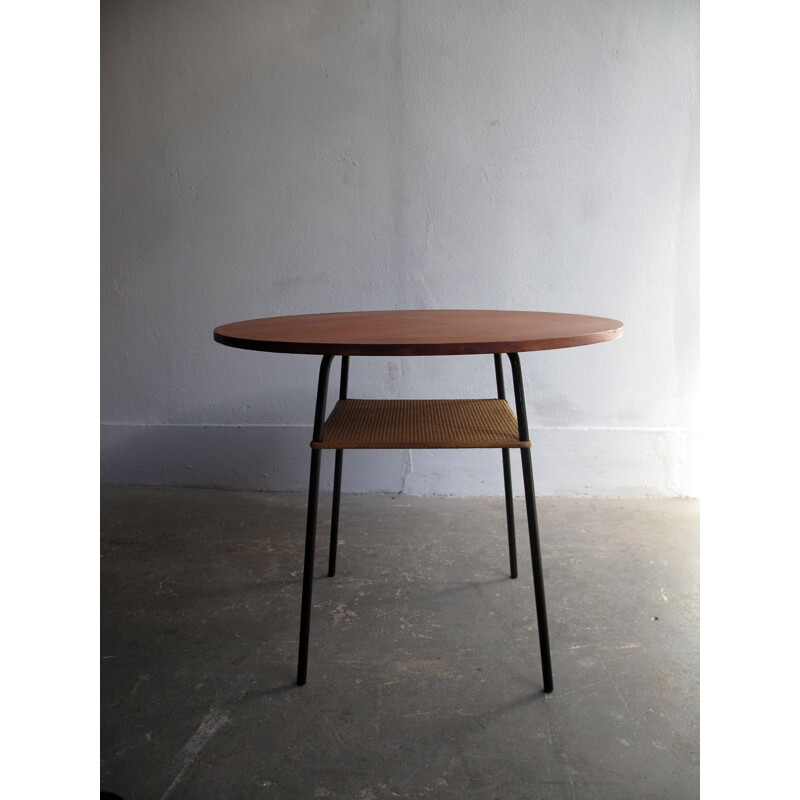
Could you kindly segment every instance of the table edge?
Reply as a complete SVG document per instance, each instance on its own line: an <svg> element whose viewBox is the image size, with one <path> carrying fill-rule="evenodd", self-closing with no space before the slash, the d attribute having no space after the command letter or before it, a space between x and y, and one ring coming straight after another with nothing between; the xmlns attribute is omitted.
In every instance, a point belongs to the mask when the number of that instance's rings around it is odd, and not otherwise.
<svg viewBox="0 0 800 800"><path fill-rule="evenodd" d="M624 326L620 321L618 329L543 339L484 342L452 343L395 343L389 344L343 343L313 343L260 340L226 336L215 329L213 335L214 341L225 346L254 351L314 355L365 356L424 356L447 355L480 355L519 352L530 352L575 347L615 340L623 336Z"/></svg>

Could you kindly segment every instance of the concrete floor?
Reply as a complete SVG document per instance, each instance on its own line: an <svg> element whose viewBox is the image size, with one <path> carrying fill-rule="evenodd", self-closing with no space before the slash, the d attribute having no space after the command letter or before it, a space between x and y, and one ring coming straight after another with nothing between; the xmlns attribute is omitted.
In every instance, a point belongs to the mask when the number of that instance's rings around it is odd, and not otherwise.
<svg viewBox="0 0 800 800"><path fill-rule="evenodd" d="M473 798L686 799L699 796L699 578L698 503L684 500L538 500L555 684L553 695L543 694L523 502L517 501L520 579L509 580L503 500L344 495L337 577L326 578L328 497L322 501L307 686L295 686L305 495L162 489L105 489L102 493L102 673L101 787L127 800L229 798Z"/></svg>

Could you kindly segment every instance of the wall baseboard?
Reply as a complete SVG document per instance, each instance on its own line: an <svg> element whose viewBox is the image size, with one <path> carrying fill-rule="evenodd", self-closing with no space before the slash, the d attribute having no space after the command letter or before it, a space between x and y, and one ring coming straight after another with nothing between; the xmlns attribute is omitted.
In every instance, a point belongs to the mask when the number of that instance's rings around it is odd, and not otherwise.
<svg viewBox="0 0 800 800"><path fill-rule="evenodd" d="M178 486L271 491L307 491L311 428L302 426L162 425L102 423L101 428L101 482L110 485ZM551 428L532 430L534 474L538 496L629 497L698 497L695 432L683 429L605 429ZM500 454L492 450L441 451L416 450L412 451L348 451L345 455L342 492L360 493L404 493L416 495L499 496L504 492ZM325 492L332 488L333 458L323 454L321 486ZM522 494L520 460L512 454L515 494Z"/></svg>

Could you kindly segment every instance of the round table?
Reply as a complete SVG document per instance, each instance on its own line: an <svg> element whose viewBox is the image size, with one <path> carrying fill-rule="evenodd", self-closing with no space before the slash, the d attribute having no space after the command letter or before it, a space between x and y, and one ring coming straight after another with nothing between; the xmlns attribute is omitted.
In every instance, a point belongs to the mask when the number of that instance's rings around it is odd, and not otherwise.
<svg viewBox="0 0 800 800"><path fill-rule="evenodd" d="M252 350L306 354L405 356L487 354L544 350L586 345L615 339L622 335L622 323L616 320L584 315L531 311L477 310L399 310L348 312L287 316L248 320L220 326L214 330L214 340L225 345Z"/></svg>
<svg viewBox="0 0 800 800"><path fill-rule="evenodd" d="M286 316L247 320L219 326L214 331L214 340L223 345L258 351L321 355L313 433L305 546L297 684L304 685L307 673L321 450L336 450L328 575L335 575L343 453L344 449L496 448L502 451L511 578L517 578L516 544L509 450L518 448L521 454L539 638L545 692L553 691L553 684L542 565L523 381L519 353L573 347L613 340L622 335L623 323L613 319L565 313L494 310L400 310L347 312ZM426 356L493 354L498 397L474 400L438 400L354 399L347 396L349 356ZM338 355L342 360L338 402L326 420L327 390L331 360ZM506 399L501 354L509 357L514 388L516 417Z"/></svg>

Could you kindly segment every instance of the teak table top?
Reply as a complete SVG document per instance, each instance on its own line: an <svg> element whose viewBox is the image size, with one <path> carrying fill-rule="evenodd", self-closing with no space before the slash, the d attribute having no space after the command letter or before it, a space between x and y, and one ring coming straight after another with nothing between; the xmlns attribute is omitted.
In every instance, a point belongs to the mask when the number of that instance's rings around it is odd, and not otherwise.
<svg viewBox="0 0 800 800"><path fill-rule="evenodd" d="M529 311L480 310L397 310L330 313L275 317L236 322L216 327L213 340L225 345L252 350L306 354L397 356L452 355L522 352L572 347L612 340L622 336L623 324L616 320L583 315Z"/></svg>

